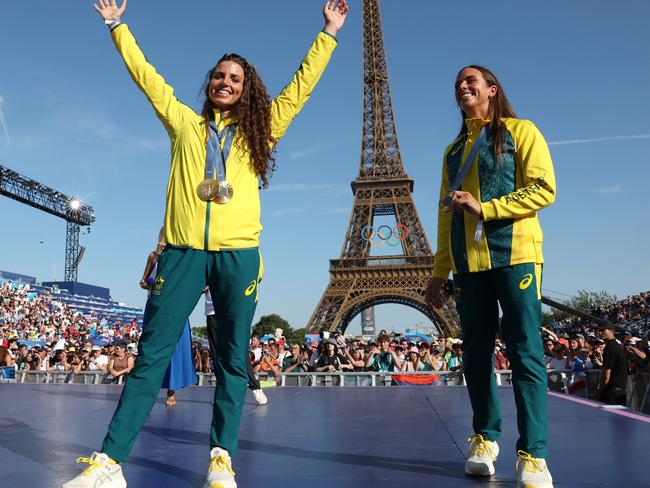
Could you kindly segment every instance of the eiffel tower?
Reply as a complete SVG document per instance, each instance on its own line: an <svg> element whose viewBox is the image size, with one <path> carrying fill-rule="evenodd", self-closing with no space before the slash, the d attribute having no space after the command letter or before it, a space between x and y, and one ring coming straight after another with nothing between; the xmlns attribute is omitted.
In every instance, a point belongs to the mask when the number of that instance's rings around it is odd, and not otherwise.
<svg viewBox="0 0 650 488"><path fill-rule="evenodd" d="M433 255L412 198L414 182L405 172L401 157L393 114L383 38L379 0L363 0L364 41L363 120L362 150L358 177L351 184L354 195L354 203L340 258L330 260L330 281L306 328L311 331L336 330L344 332L353 318L367 308L384 303L396 303L414 308L429 318L437 328L440 334L448 337L457 335L457 316L452 303L446 303L442 309L431 309L425 304L424 293L432 273ZM371 249L387 244L401 250L399 254L371 256ZM393 216L396 222L396 226L380 225L376 230L373 225L377 216Z"/></svg>

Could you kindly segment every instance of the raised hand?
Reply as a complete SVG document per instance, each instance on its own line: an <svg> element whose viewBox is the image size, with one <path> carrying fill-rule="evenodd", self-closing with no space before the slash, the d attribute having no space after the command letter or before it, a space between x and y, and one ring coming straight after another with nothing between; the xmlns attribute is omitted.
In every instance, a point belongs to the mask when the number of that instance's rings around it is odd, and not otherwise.
<svg viewBox="0 0 650 488"><path fill-rule="evenodd" d="M99 3L93 4L93 8L97 11L104 20L108 20L121 19L124 13L127 4L127 0L123 0L121 6L117 6L116 0L98 0Z"/></svg>
<svg viewBox="0 0 650 488"><path fill-rule="evenodd" d="M344 24L348 11L348 7L347 0L336 0L328 0L325 4L323 10L323 14L325 21L325 26L324 31L334 36L337 34Z"/></svg>

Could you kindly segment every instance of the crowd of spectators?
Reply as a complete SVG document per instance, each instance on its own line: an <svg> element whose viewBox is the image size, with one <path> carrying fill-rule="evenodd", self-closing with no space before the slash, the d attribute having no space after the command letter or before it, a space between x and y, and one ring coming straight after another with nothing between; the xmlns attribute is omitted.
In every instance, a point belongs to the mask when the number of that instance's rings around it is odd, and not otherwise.
<svg viewBox="0 0 650 488"><path fill-rule="evenodd" d="M56 372L71 372L75 373L88 372L94 372L107 373L115 379L121 376L126 375L132 370L137 352L135 343L129 343L125 340L118 340L106 346L93 345L91 340L73 341L61 340L41 346L37 345L29 346L14 338L7 341L7 346L0 346L0 367L13 366L17 371Z"/></svg>
<svg viewBox="0 0 650 488"><path fill-rule="evenodd" d="M594 307L587 311L588 314L600 319L609 321L616 325L621 329L625 329L630 335L640 337L650 335L650 291L646 291L634 296L630 296L606 307ZM595 329L598 325L594 321L572 316L557 322L553 322L549 328L553 329L556 333L571 334L580 333L584 335L589 333Z"/></svg>
<svg viewBox="0 0 650 488"><path fill-rule="evenodd" d="M40 342L50 343L63 338L67 340L74 341L89 337L96 341L112 342L118 339L129 339L139 336L141 329L137 322L123 323L119 321L112 322L90 314L83 314L70 308L68 305L56 300L50 293L41 294L31 291L29 285L7 281L0 284L0 339L17 339L21 341Z"/></svg>
<svg viewBox="0 0 650 488"><path fill-rule="evenodd" d="M626 323L631 333L639 333L649 328L650 314L650 291L646 291L634 296L630 296L607 307L602 308L598 307L592 309L591 314L601 318L609 320L614 323Z"/></svg>
<svg viewBox="0 0 650 488"><path fill-rule="evenodd" d="M276 377L281 373L314 372L404 372L427 371L453 371L462 368L462 343L461 339L447 338L434 339L430 342L409 340L400 335L390 336L383 330L377 338L364 341L356 337L346 338L338 334L326 335L322 340L308 344L295 342L287 344L282 338L270 338L263 344L257 336L252 336L250 357L255 372L260 372Z"/></svg>
<svg viewBox="0 0 650 488"><path fill-rule="evenodd" d="M118 321L113 323L92 315L82 313L57 300L49 293L38 293L31 291L29 285L7 281L0 284L0 367L13 366L18 370L45 371L68 371L72 372L97 371L110 374L115 378L128 374L132 368L141 329L136 322L123 324Z"/></svg>
<svg viewBox="0 0 650 488"><path fill-rule="evenodd" d="M51 295L37 295L30 292L28 286L5 283L0 286L0 366L13 366L18 370L44 371L99 372L106 373L115 379L127 375L133 367L140 330L136 324L109 324L95 317L83 315L54 300ZM364 340L335 333L323 333L320 341L311 343L287 342L280 334L263 341L252 335L249 356L254 371L279 382L282 373L311 372L393 372L463 371L462 340L458 338L440 337L427 341L416 338L410 340L400 334L390 335L383 330L375 339ZM541 328L546 363L549 370L568 373L570 392L584 390L587 370L607 367L605 353L607 339L598 328L598 324L579 318L570 318ZM650 309L650 291L624 299L609 307L590 310L593 316L628 326L617 330L617 341L624 353L626 373L637 377L640 373L650 371L650 349L648 341L648 329L644 328ZM197 373L211 373L215 368L208 345L193 341L192 354ZM499 371L510 370L506 346L500 339L495 339L494 370ZM106 346L97 344L98 340L107 342Z"/></svg>
<svg viewBox="0 0 650 488"><path fill-rule="evenodd" d="M569 370L569 392L579 394L584 389L587 370L592 369L607 369L605 350L613 347L620 348L625 359L622 369L635 380L644 372L650 372L650 349L649 345L650 331L650 292L644 292L637 295L628 297L607 307L595 307L587 311L589 315L611 323L612 338L616 341L608 347L608 337L603 332L602 322L576 317L570 317L557 322L553 322L547 327L542 329L546 361L549 369L556 370Z"/></svg>

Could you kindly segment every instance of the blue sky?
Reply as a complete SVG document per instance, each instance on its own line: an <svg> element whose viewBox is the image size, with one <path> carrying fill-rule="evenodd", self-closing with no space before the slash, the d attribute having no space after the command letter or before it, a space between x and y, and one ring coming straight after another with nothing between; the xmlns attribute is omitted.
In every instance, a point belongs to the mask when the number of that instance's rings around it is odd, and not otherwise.
<svg viewBox="0 0 650 488"><path fill-rule="evenodd" d="M540 214L545 236L545 291L559 299L580 289L605 290L623 297L649 288L647 182L650 178L650 102L646 94L650 71L647 37L650 2L635 0L619 3L602 1L474 2L385 0L382 4L384 33L397 130L406 172L415 179L414 199L430 241L434 244L441 155L459 128L459 115L453 99L453 80L459 68L472 62L487 65L498 75L518 115L534 121L550 143L558 184L558 202ZM137 283L162 221L170 152L165 132L146 101L129 78L90 0L60 3L38 2L4 2L0 9L0 163L56 189L83 198L94 207L97 219L89 235L80 237L87 250L79 270L79 281L110 287L114 298L132 305L143 306L146 298ZM349 185L358 172L361 136L362 80L361 0L350 0L350 14L331 63L311 99L278 147L278 169L267 191L262 192L263 220L262 249L267 266L256 317L277 312L297 328L305 325L328 282L328 260L339 256L353 200ZM131 0L125 17L145 54L175 89L179 99L198 108L198 95L204 74L224 52L239 52L256 65L273 96L288 82L315 34L323 27L320 0L289 0L280 6L256 0L232 2L197 0L181 2ZM0 269L34 275L40 280L63 278L65 222L4 197L0 201ZM419 312L386 304L377 309L378 327L401 329L426 320ZM200 311L194 311L192 325L202 323ZM348 331L359 332L358 319Z"/></svg>

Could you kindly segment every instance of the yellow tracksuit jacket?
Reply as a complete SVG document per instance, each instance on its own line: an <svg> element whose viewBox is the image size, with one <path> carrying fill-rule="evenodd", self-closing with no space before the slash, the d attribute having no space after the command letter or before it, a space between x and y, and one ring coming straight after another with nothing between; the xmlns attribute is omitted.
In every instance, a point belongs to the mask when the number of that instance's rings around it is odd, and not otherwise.
<svg viewBox="0 0 650 488"><path fill-rule="evenodd" d="M172 245L200 250L241 249L258 247L261 229L260 216L259 180L253 168L242 134L237 130L226 165L226 176L235 193L228 204L220 205L200 200L196 194L196 187L205 177L206 148L204 119L191 108L176 99L173 89L146 59L126 24L121 24L112 31L112 37L130 75L149 100L168 133L171 143L171 166L166 199L165 229L167 242ZM283 136L290 123L307 101L329 61L338 41L322 31L317 36L293 79L271 103L272 136L277 141ZM236 122L233 117L221 120L217 110L214 116L220 128Z"/></svg>
<svg viewBox="0 0 650 488"><path fill-rule="evenodd" d="M438 212L438 226L437 249L434 260L433 276L446 280L451 270L455 273L478 272L523 263L543 263L542 247L543 235L536 213L554 202L556 195L555 175L548 147L542 135L532 122L520 119L504 118L507 134L504 150L498 163L493 159L493 142L490 136L479 149L475 161L462 182L461 190L470 192L481 204L485 229L479 242L474 240L478 218L465 212L457 213ZM462 163L468 156L483 126L489 123L489 119L467 119L466 123L468 130L467 136L459 137L445 150L440 195L441 199L448 195L450 182L454 182Z"/></svg>

